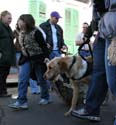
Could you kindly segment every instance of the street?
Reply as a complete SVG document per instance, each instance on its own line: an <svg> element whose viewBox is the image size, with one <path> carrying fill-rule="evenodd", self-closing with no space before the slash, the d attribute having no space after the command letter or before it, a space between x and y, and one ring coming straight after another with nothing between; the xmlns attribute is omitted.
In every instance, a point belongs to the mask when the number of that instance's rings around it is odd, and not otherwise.
<svg viewBox="0 0 116 125"><path fill-rule="evenodd" d="M43 106L37 104L40 98L39 95L32 95L29 88L28 96L29 108L28 110L20 110L22 111L17 110L13 110L8 107L8 104L12 103L14 101L10 98L0 98L0 125L113 125L113 118L116 112L116 106L115 108L116 103L110 99L109 104L106 106L102 106L101 112L101 116L102 118L101 122L95 123L84 120L79 119L72 116L65 117L64 114L68 109L69 108L55 92L52 92L50 93L53 101L52 103L47 105ZM16 87L14 88L8 88L8 92L13 94L13 99L17 94L17 89Z"/></svg>

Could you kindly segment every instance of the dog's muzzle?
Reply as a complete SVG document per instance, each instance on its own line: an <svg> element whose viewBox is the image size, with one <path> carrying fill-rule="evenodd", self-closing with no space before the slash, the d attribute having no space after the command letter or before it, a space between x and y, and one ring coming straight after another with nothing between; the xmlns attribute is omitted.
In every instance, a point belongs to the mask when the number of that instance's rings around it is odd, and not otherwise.
<svg viewBox="0 0 116 125"><path fill-rule="evenodd" d="M47 75L45 73L43 77L44 77L44 79L52 81L58 76L54 75L51 77L47 77Z"/></svg>

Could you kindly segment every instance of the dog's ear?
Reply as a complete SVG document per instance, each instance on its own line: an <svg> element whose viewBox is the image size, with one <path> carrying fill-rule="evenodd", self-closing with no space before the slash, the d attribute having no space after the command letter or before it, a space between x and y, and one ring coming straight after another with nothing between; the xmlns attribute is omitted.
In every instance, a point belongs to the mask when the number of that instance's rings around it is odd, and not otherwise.
<svg viewBox="0 0 116 125"><path fill-rule="evenodd" d="M67 65L66 61L62 59L63 60L60 60L58 61L59 69L64 72L67 70Z"/></svg>

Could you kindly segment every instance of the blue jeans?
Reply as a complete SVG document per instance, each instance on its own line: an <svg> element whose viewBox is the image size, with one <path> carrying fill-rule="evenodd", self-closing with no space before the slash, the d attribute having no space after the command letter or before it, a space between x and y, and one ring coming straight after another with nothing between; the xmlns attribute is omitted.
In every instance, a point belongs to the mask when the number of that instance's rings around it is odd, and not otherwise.
<svg viewBox="0 0 116 125"><path fill-rule="evenodd" d="M114 121L114 125L116 125L116 118Z"/></svg>
<svg viewBox="0 0 116 125"><path fill-rule="evenodd" d="M99 115L100 111L100 106L104 100L106 96L108 88L108 86L106 78L105 60L105 41L104 39L98 38L97 42L94 43L93 50L93 62L94 60L93 66L93 70L91 78L91 82L89 86L86 99L86 103L85 107L89 113L96 115Z"/></svg>
<svg viewBox="0 0 116 125"><path fill-rule="evenodd" d="M49 58L52 59L55 57L60 57L61 56L61 52L58 50L54 50L50 53Z"/></svg>
<svg viewBox="0 0 116 125"><path fill-rule="evenodd" d="M21 103L23 103L27 102L27 93L28 85L30 77L31 69L30 62L27 62L23 64L24 65L19 66L19 75L18 90L18 96L17 100ZM46 70L46 66L42 64L43 65L36 63L38 62L32 62L34 63L32 64L36 66L34 72L35 70L36 78L37 76L37 81L41 82L40 83L41 91L41 98L48 99L49 99L49 95L47 82L44 80L43 75Z"/></svg>
<svg viewBox="0 0 116 125"><path fill-rule="evenodd" d="M28 86L30 75L30 63L28 62L24 63L23 65L19 66L19 74L18 89L18 96L17 100L21 103L23 103L27 102L27 94Z"/></svg>
<svg viewBox="0 0 116 125"><path fill-rule="evenodd" d="M39 82L35 81L37 80L32 80L30 77L29 82L31 89L32 90L35 92L38 92L38 88ZM18 62L21 55L21 52L17 52L16 55L16 59L17 65L18 67Z"/></svg>
<svg viewBox="0 0 116 125"><path fill-rule="evenodd" d="M54 58L55 57L60 57L61 56L61 52L58 50L54 50L50 53L49 58L50 60ZM47 82L49 86L50 89L51 87L51 83L48 79Z"/></svg>
<svg viewBox="0 0 116 125"><path fill-rule="evenodd" d="M85 56L83 57L91 56L91 55L90 51L82 50L80 50L80 55Z"/></svg>

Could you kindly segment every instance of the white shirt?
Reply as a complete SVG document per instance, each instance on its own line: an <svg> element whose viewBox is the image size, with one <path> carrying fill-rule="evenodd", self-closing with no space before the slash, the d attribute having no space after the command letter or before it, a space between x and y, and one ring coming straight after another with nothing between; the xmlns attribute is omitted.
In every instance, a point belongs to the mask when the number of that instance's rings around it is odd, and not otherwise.
<svg viewBox="0 0 116 125"><path fill-rule="evenodd" d="M55 25L51 24L52 33L53 45L53 50L58 50L57 41L58 43L57 36L57 31L55 27Z"/></svg>
<svg viewBox="0 0 116 125"><path fill-rule="evenodd" d="M76 37L76 40L74 41L79 41L83 43L83 41L84 33L82 32L80 33L78 33ZM89 48L88 44L85 44L82 48L82 50L89 50Z"/></svg>

